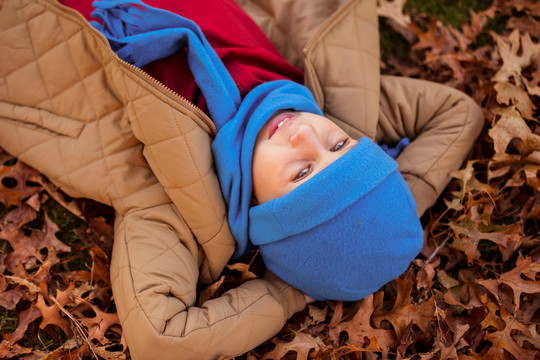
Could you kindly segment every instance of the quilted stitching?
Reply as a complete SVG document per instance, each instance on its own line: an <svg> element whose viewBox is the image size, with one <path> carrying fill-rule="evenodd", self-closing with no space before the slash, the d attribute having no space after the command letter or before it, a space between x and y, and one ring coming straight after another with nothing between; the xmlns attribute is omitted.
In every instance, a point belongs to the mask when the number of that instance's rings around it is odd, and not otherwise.
<svg viewBox="0 0 540 360"><path fill-rule="evenodd" d="M32 121L24 122L24 117L0 116L0 144L9 151L47 175L72 196L89 197L114 206L118 212L111 276L119 313L128 339L134 340L132 356L142 356L151 348L154 356L175 357L181 350L188 356L199 357L202 348L205 354L229 352L230 344L222 338L234 326L246 342L234 351L247 350L272 331L277 332L294 306L284 299L298 297L295 291L277 290L264 280L250 281L220 300L223 307L192 308L195 298L194 287L197 279L208 282L215 279L234 250L234 244L225 219L225 208L213 167L209 146L214 129L198 111L118 60L106 45L105 40L73 13L60 11L51 1L3 0L0 15L0 48L9 50L1 53L0 84L0 100L30 114ZM63 115L66 125L48 126L47 113ZM152 342L151 346L145 346L144 341ZM13 39L20 40L17 47Z"/></svg>
<svg viewBox="0 0 540 360"><path fill-rule="evenodd" d="M375 136L378 113L379 83L379 54L378 31L376 19L370 16L374 10L374 3L367 1L350 1L334 15L332 31L318 35L306 52L306 62L307 66L306 81L314 87L317 101L321 104L326 115L334 119L353 136L357 137L366 135L372 138ZM359 71L342 73L343 69L359 68ZM351 32L365 35L361 37L349 36ZM344 38L352 38L344 43Z"/></svg>
<svg viewBox="0 0 540 360"><path fill-rule="evenodd" d="M123 108L122 100L115 95L115 79L121 83L132 82L131 78L120 79L122 74L111 63L103 64L94 57L88 58L86 49L96 47L95 39L82 32L82 27L50 12L44 12L36 6L20 6L15 2L10 2L20 23L12 22L3 28L1 39L17 38L33 40L22 44L23 51L15 50L11 54L19 59L6 62L20 65L16 68L3 67L1 71L2 79L11 101L32 108L36 106L49 112L62 115L77 114L77 118L96 126L87 127L77 142L62 141L56 144L56 161L61 162L74 156L62 156L62 152L71 154L86 138L99 138L103 144L90 144L87 155L81 152L80 161L75 164L64 164L65 168L59 173L52 170L47 171L52 178L69 189L86 188L84 195L116 206L119 211L125 211L131 206L122 200L129 195L114 176L114 162L109 155L131 149L136 153L141 145L135 140L121 139L121 144L132 144L126 149L118 148L112 139L107 139L107 129L126 126L120 132L129 137L131 132L129 119ZM216 187L218 182L212 179L211 155L205 154L203 159L197 157L202 152L197 149L190 154L196 157L190 162L196 166L199 161L208 165L202 170L185 168L184 176L167 180L167 188L181 189L187 183L201 182L203 188ZM223 227L224 204L216 204L212 199L220 192L203 190L208 195L206 207L209 211L204 217L197 216L194 228L214 228L213 233L203 234L213 236ZM88 187L77 183L88 168L101 169L104 164L111 174L105 184L117 184L103 193L103 185L93 192ZM29 146L15 150L19 157L29 160L36 156L36 150L51 147L50 136L46 135ZM203 131L193 123L183 118L183 127L179 136L197 139ZM201 202L201 199L194 199L185 192L176 192L173 200L177 203ZM104 82L110 82L111 96L94 95L94 91L102 91ZM28 87L19 79L31 79L34 83L32 96L24 96ZM148 92L140 92L130 99L134 105L148 97ZM173 112L168 106L166 117L170 117ZM199 149L209 148L206 144L200 144ZM79 56L85 56L84 61L79 60ZM33 103L27 104L28 99L32 99ZM61 64L56 63L58 59L63 60ZM62 76L55 75L61 70ZM201 224L201 219L209 222ZM178 148L175 153L181 153Z"/></svg>

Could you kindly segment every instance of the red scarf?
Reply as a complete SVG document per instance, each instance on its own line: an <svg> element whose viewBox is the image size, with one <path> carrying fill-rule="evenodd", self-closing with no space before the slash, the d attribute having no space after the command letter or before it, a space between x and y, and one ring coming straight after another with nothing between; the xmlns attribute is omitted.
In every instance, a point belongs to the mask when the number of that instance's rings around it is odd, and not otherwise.
<svg viewBox="0 0 540 360"><path fill-rule="evenodd" d="M301 71L289 64L285 60L252 19L238 6L234 0L208 0L186 1L154 0L144 0L147 5L169 11L190 19L199 25L207 39L223 62L237 86L242 97L258 84L273 80L288 79L301 83L303 82L303 75ZM188 66L185 52L179 52L166 58L155 61L141 68L174 91L181 95L206 111L206 104L203 96L196 84ZM93 20L90 15L93 10L92 4L93 0L58 0L63 4L76 10L83 14L88 21Z"/></svg>

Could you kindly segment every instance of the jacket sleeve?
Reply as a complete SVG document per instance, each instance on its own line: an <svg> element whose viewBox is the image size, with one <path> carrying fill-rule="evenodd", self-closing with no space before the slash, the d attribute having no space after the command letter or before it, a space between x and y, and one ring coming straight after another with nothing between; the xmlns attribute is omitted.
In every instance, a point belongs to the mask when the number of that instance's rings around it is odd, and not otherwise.
<svg viewBox="0 0 540 360"><path fill-rule="evenodd" d="M271 274L267 274L264 279L251 280L217 298L207 301L200 307L195 306L199 273L197 261L198 248L193 241L182 242L178 239L192 236L174 205L170 203L148 209L131 212L122 217L118 215L115 227L115 240L111 268L111 275L116 304L132 359L209 359L239 355L255 347L278 333L290 316L305 307L305 300L301 293Z"/></svg>
<svg viewBox="0 0 540 360"><path fill-rule="evenodd" d="M470 97L455 89L439 84L422 80L387 76L382 76L378 127L375 141L393 145L406 136L412 141L402 152L397 159L400 171L409 185L416 200L419 216L433 205L450 180L450 172L459 169L471 150L483 126L483 113Z"/></svg>

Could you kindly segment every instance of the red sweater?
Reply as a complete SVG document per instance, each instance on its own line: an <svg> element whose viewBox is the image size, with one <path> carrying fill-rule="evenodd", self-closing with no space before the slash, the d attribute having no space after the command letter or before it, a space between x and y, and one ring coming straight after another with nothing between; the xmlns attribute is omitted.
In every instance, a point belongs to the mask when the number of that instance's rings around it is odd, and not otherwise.
<svg viewBox="0 0 540 360"><path fill-rule="evenodd" d="M233 0L208 0L186 1L154 0L144 0L147 5L169 11L190 19L199 25L207 39L219 56L237 85L242 97L258 84L272 80L287 79L302 83L303 75L299 70L285 61L285 60L256 24L252 20ZM186 53L182 51L165 58L155 61L141 68L170 88L206 111L206 106L203 95L196 85L192 74L188 67ZM61 3L80 12L90 21L93 8L91 4L94 0L60 0Z"/></svg>

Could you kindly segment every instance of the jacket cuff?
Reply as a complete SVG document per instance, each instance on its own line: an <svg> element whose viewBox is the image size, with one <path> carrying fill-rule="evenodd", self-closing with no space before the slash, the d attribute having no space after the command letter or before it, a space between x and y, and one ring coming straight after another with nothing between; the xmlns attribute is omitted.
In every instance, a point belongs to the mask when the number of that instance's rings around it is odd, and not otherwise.
<svg viewBox="0 0 540 360"><path fill-rule="evenodd" d="M306 307L306 302L304 294L299 290L285 282L270 271L266 271L263 279L270 283L269 288L272 296L282 305L288 319L294 314L302 310Z"/></svg>

